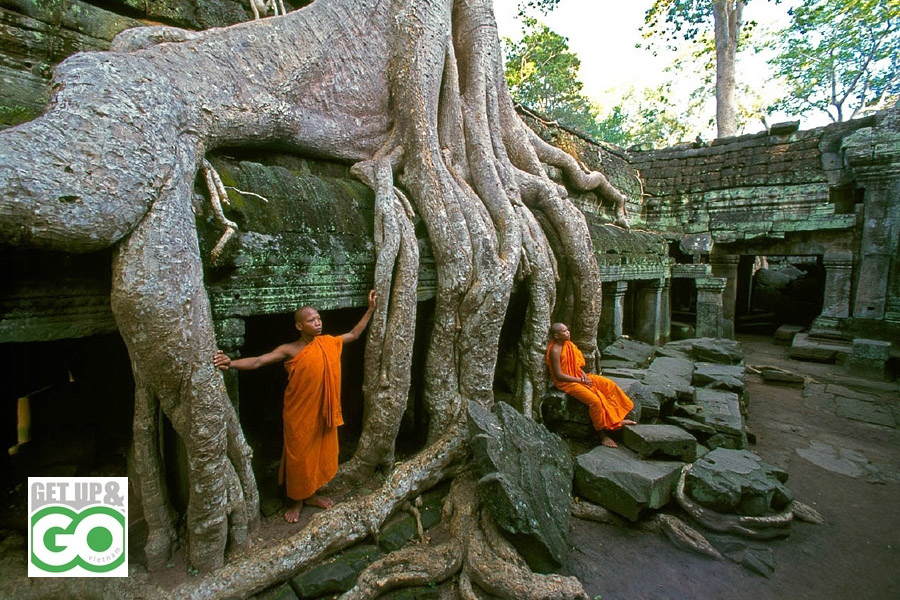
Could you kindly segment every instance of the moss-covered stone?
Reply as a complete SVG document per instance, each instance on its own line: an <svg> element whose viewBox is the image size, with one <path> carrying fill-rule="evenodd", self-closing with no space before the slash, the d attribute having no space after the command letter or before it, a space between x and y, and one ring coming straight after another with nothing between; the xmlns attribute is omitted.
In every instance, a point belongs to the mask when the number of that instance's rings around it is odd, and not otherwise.
<svg viewBox="0 0 900 600"><path fill-rule="evenodd" d="M382 556L381 552L376 546L369 544L362 544L350 548L321 564L291 579L290 584L296 594L302 598L315 598L325 595L345 592L355 585L359 573L370 564Z"/></svg>
<svg viewBox="0 0 900 600"><path fill-rule="evenodd" d="M418 534L418 529L414 517L407 513L403 513L391 520L380 532L378 545L385 552L391 552L404 546ZM440 519L444 494L440 492L433 492L423 496L423 506L419 509L423 529L427 530L438 523Z"/></svg>

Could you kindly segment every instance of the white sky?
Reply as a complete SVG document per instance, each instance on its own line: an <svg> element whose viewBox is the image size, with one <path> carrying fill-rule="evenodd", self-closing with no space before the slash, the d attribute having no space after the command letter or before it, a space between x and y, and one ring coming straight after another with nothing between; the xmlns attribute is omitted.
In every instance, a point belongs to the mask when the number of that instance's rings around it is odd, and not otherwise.
<svg viewBox="0 0 900 600"><path fill-rule="evenodd" d="M670 64L672 58L660 56L655 58L648 50L635 48L635 44L642 42L640 30L646 10L652 5L653 0L561 0L555 10L541 19L555 32L568 38L569 47L581 60L580 80L584 83L584 93L602 106L614 106L631 86L637 90L661 84L666 78L663 69ZM788 0L778 4L764 0L755 0L744 8L744 21L755 20L760 26L776 30L788 24L787 9L797 1ZM516 18L518 0L494 0L495 13L501 37L520 38L522 26ZM738 79L756 88L769 79L765 59L744 53L739 56ZM806 128L827 123L827 117L824 122L816 122L812 119L804 120L802 127ZM746 131L758 131L763 127L759 123L749 125ZM770 123L786 120L784 115L769 118Z"/></svg>

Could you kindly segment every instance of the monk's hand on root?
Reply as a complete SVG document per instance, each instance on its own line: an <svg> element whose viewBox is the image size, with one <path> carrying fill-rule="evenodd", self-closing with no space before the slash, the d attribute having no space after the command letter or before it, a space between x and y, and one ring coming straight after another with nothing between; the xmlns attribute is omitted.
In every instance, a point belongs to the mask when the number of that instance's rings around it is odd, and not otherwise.
<svg viewBox="0 0 900 600"><path fill-rule="evenodd" d="M226 371L230 369L231 359L220 350L217 350L216 354L213 359L213 363L215 367L221 370Z"/></svg>

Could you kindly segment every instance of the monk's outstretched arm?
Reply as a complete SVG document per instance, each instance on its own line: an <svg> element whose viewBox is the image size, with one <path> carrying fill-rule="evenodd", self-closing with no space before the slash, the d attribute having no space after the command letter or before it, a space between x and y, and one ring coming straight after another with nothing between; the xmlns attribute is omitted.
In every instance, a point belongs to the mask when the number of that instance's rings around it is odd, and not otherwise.
<svg viewBox="0 0 900 600"><path fill-rule="evenodd" d="M368 297L368 309L354 328L350 332L346 333L341 336L344 344L357 340L368 325L376 305L377 296L374 290L370 290Z"/></svg>
<svg viewBox="0 0 900 600"><path fill-rule="evenodd" d="M246 357L232 360L219 349L213 359L214 365L221 370L226 371L230 369L241 370L252 370L275 363L282 362L291 356L288 352L286 346L283 345L270 352L256 357Z"/></svg>

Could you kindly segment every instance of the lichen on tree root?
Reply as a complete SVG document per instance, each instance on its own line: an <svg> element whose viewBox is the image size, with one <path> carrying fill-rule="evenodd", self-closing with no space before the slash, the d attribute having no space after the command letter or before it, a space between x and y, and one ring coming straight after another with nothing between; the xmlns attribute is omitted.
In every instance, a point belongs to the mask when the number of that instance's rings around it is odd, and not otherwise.
<svg viewBox="0 0 900 600"><path fill-rule="evenodd" d="M424 452L464 464L465 453L456 451L463 436L458 427L468 400L489 407L501 329L514 286L519 282L530 297L521 341L517 404L527 414L538 417L545 381L543 348L551 318L567 320L590 361L594 353L600 310L600 279L586 220L545 172L543 161L562 167L571 186L596 189L625 205L602 175L589 172L533 135L516 115L503 78L502 54L489 0L318 0L305 8L279 17L193 34L157 27L150 36L131 32L115 53L82 53L63 62L56 73L51 109L39 119L0 133L0 234L10 242L84 252L115 245L112 298L114 315L130 352L137 383L135 429L144 513L150 527L148 565L164 565L175 539L154 439L157 410L166 415L187 447L191 493L187 517L190 562L199 569L218 573L203 591L184 589L179 594L233 595L262 588L298 568L369 535L406 500L456 468L439 460L394 464L394 444L409 392L415 322L418 257L413 218L424 221L437 272L436 303L425 362L424 395L430 425ZM371 324L365 364L365 416L358 450L334 483L343 489L381 469L388 475L384 488L369 499L351 500L317 516L288 546L241 564L223 566L226 547L246 544L258 515L258 499L247 447L221 378L210 362L216 348L191 200L193 182L208 152L223 146L269 144L355 164L353 172L376 192L376 287L382 299ZM497 570L484 571L493 554L509 554L479 516L465 556L484 555L481 561L464 560L458 585L463 596L475 585L499 596L527 588L529 597L581 597L577 581L553 576L534 576L510 557Z"/></svg>

